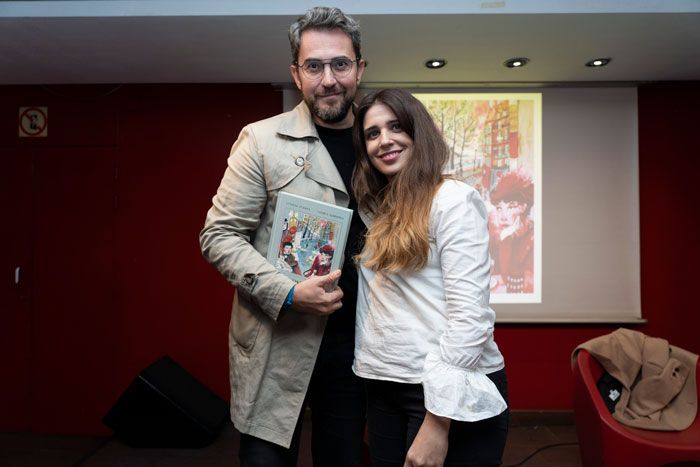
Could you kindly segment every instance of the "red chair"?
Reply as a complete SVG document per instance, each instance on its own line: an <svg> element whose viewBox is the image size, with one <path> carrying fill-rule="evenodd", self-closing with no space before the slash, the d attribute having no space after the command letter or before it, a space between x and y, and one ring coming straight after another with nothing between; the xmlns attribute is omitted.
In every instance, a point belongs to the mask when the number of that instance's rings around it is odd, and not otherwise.
<svg viewBox="0 0 700 467"><path fill-rule="evenodd" d="M615 420L609 412L599 392L596 384L604 370L593 356L584 350L579 350L573 363L574 379L574 413L581 454L584 467L623 466L648 467L657 467L672 463L683 462L700 462L700 412L690 427L683 431L675 432L642 430L627 426ZM700 368L695 374L700 388Z"/></svg>

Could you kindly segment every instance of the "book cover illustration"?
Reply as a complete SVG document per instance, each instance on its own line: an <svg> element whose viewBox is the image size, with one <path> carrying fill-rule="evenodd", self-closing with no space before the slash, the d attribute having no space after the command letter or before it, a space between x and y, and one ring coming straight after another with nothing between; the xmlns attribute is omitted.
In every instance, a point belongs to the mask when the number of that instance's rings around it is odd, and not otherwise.
<svg viewBox="0 0 700 467"><path fill-rule="evenodd" d="M341 267L352 214L352 210L331 204L283 192L278 195L267 258L274 267L298 283L308 277L325 275Z"/></svg>

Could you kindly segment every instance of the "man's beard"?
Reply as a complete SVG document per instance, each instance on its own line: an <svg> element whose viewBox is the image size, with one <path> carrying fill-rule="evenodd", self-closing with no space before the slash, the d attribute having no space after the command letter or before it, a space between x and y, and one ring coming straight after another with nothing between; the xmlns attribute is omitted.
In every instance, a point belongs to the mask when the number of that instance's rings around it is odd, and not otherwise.
<svg viewBox="0 0 700 467"><path fill-rule="evenodd" d="M344 89L343 97L337 106L327 107L321 108L315 96L314 95L310 101L306 101L313 114L323 122L331 124L341 122L347 115L351 108L354 99L354 95L351 95Z"/></svg>

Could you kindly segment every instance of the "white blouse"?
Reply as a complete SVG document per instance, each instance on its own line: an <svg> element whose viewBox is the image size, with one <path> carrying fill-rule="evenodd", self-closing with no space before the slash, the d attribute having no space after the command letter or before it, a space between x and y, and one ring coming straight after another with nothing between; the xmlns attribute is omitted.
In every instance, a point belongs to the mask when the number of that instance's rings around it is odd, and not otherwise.
<svg viewBox="0 0 700 467"><path fill-rule="evenodd" d="M489 306L490 260L488 250L487 209L476 190L461 182L447 179L436 193L431 209L429 223L430 252L427 267L415 272L387 273L360 267L356 326L354 371L359 377L423 385L426 409L436 415L463 421L477 421L499 415L508 407L494 384L486 375L504 368L503 358L493 338L495 315Z"/></svg>

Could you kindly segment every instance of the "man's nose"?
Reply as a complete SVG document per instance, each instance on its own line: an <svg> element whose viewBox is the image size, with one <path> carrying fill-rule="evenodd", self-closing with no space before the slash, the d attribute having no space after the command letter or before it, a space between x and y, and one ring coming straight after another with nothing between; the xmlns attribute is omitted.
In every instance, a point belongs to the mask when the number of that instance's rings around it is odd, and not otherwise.
<svg viewBox="0 0 700 467"><path fill-rule="evenodd" d="M335 76L331 68L330 62L323 64L322 83L325 87L330 87L334 85L337 81Z"/></svg>

